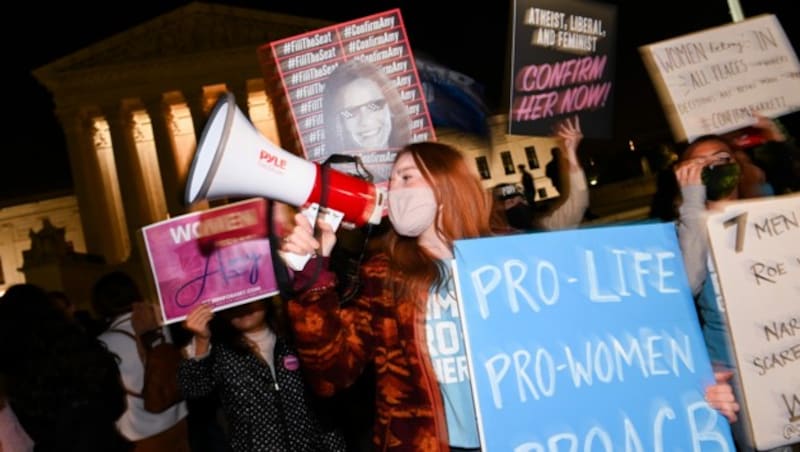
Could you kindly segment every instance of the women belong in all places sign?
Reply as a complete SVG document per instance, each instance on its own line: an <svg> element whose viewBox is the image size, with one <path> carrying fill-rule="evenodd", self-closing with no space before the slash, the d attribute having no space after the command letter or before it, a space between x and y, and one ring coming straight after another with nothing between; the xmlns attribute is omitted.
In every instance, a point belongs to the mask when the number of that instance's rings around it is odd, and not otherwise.
<svg viewBox="0 0 800 452"><path fill-rule="evenodd" d="M734 451L728 421L704 400L705 388L715 382L688 285L674 225L662 223L528 234L456 241L455 272L470 373L483 451L622 450L628 451L693 450Z"/></svg>
<svg viewBox="0 0 800 452"><path fill-rule="evenodd" d="M234 306L277 294L278 290L273 268L269 241L266 237L266 200L259 198L231 204L201 212L194 212L144 227L142 233L152 276L161 308L163 322L167 324L183 320L189 312L201 303L212 303L216 309Z"/></svg>
<svg viewBox="0 0 800 452"><path fill-rule="evenodd" d="M676 141L691 141L700 136L713 133L720 134L751 125L755 122L754 112L772 118L800 110L800 63L776 15L764 14L741 21L692 33L640 47L640 52L660 99Z"/></svg>

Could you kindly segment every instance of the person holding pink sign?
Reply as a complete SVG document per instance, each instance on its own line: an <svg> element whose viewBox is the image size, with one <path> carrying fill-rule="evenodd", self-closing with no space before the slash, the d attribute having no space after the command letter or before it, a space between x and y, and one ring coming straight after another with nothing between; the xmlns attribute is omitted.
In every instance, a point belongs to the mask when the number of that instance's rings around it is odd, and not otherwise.
<svg viewBox="0 0 800 452"><path fill-rule="evenodd" d="M294 276L295 289L310 286L289 303L289 312L300 356L314 389L321 395L331 395L353 384L368 365L374 363L376 371L376 412L372 441L377 450L474 451L480 447L469 377L466 368L447 367L443 360L465 363L466 355L450 268L455 240L493 235L490 225L491 201L478 176L457 149L441 143L422 142L407 145L399 152L392 168L388 194L389 218L392 226L382 251L374 255L361 268L361 291L355 299L342 305L336 289L337 282L333 273L326 269L315 275L316 267L313 263ZM320 239L315 238L310 223L301 215L296 215L295 226L283 240L282 249L294 253L315 253L325 263L335 244L335 233L329 226L319 221ZM711 386L705 395L713 406L732 418L737 409L730 386L724 383ZM436 331L453 332L446 338L435 335Z"/></svg>
<svg viewBox="0 0 800 452"><path fill-rule="evenodd" d="M215 317L212 304L202 304L190 311L183 326L195 336L187 348L188 358L181 363L178 375L181 388L188 399L195 399L217 394L228 424L231 448L235 452L273 451L280 452L345 452L344 436L336 429L323 425L303 379L299 358L281 331L276 306L271 298L239 305L219 312Z"/></svg>

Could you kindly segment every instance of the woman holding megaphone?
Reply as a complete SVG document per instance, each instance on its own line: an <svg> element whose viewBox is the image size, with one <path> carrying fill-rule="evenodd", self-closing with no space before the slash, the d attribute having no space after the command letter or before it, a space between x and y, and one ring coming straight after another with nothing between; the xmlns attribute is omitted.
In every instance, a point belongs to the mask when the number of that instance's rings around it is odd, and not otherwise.
<svg viewBox="0 0 800 452"><path fill-rule="evenodd" d="M350 303L340 305L334 274L326 267L317 275L314 265L307 265L303 271L295 273L294 286L306 288L288 306L299 354L313 387L322 395L330 395L353 384L370 363L375 364L376 406L373 439L376 450L479 450L480 446L468 375L439 375L435 361L443 358L464 360L465 346L458 316L454 282L450 272L454 240L493 235L490 226L491 200L477 176L457 150L442 143L423 142L410 144L399 151L391 171L388 195L388 211L392 227L385 238L385 249L369 259L361 268L361 293ZM336 239L334 231L326 222L317 221L320 240L314 238L312 226L302 214L297 214L295 228L283 239L282 251L300 254L313 254L327 262ZM732 419L738 409L729 384L716 384L707 393L710 403ZM456 331L459 344L444 344L425 334L438 328Z"/></svg>

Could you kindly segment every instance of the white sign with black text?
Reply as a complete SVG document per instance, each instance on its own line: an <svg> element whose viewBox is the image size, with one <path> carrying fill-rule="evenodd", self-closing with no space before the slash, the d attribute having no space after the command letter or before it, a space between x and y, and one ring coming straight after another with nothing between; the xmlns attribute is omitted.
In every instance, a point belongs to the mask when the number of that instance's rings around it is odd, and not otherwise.
<svg viewBox="0 0 800 452"><path fill-rule="evenodd" d="M749 422L751 439L759 450L800 442L800 194L793 194L755 200L740 201L727 206L725 210L710 216L707 224L715 266L719 280L736 359L746 413Z"/></svg>
<svg viewBox="0 0 800 452"><path fill-rule="evenodd" d="M774 118L800 109L800 64L793 48L778 20L774 15L761 15L750 19L670 39L641 47L640 52L657 91L676 140L690 140L706 134L720 134L752 125L755 121L752 113Z"/></svg>

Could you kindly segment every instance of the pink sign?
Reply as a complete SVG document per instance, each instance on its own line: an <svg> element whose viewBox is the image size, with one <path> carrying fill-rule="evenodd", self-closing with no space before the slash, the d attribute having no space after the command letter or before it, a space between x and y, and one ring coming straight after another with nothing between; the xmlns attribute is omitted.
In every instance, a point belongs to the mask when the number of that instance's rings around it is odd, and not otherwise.
<svg viewBox="0 0 800 452"><path fill-rule="evenodd" d="M253 237L252 229L266 231L265 200L260 198L231 204L201 212L194 212L157 223L141 228L154 284L156 288L165 325L183 320L190 311L201 303L212 303L216 310L275 295L278 291L272 264L269 240L265 236ZM245 240L231 240L230 231L251 231ZM209 237L223 237L224 246L209 244Z"/></svg>

